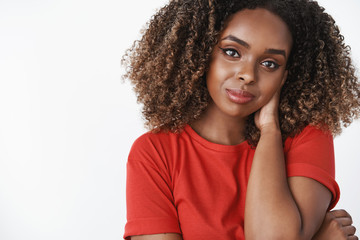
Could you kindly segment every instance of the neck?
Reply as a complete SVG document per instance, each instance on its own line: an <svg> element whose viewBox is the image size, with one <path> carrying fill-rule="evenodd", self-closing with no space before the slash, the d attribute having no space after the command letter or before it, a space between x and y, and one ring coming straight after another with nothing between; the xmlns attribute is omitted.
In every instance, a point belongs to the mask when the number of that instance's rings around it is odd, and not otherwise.
<svg viewBox="0 0 360 240"><path fill-rule="evenodd" d="M218 111L213 107L209 106L198 120L192 123L191 126L200 136L207 140L211 142L220 144L225 145L235 145L239 144L245 140L244 133L246 122L246 118L234 117L226 115L223 113Z"/></svg>

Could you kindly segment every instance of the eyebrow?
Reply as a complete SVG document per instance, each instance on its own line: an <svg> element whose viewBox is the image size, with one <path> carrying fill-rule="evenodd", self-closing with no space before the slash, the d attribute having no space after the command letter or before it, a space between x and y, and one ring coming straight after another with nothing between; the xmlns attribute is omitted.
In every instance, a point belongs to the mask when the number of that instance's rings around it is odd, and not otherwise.
<svg viewBox="0 0 360 240"><path fill-rule="evenodd" d="M250 49L250 45L246 42L232 35L229 35L222 39L221 40L221 41L226 40L234 41L235 42L249 49ZM270 48L265 50L265 53L270 54L276 54L284 56L286 59L286 54L285 50L275 49Z"/></svg>
<svg viewBox="0 0 360 240"><path fill-rule="evenodd" d="M283 55L286 59L286 55L285 50L273 49L267 49L266 48L265 53L272 54L276 54Z"/></svg>
<svg viewBox="0 0 360 240"><path fill-rule="evenodd" d="M222 41L225 40L230 40L236 42L241 45L242 45L247 48L250 48L250 45L244 41L232 35L229 35L224 38L220 40Z"/></svg>

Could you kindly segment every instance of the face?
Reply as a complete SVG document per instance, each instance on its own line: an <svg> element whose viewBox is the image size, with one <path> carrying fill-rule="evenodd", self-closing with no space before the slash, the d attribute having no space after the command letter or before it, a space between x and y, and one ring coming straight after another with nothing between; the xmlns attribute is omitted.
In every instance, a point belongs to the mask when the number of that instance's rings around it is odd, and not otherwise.
<svg viewBox="0 0 360 240"><path fill-rule="evenodd" d="M268 102L278 89L280 89L287 76L286 65L291 50L292 42L291 34L285 22L281 18L267 10L260 8L252 10L246 9L238 12L230 17L225 28L222 33L218 42L213 51L209 68L207 75L207 84L208 90L213 101L209 106L209 108L227 116L238 117L244 118L258 110Z"/></svg>

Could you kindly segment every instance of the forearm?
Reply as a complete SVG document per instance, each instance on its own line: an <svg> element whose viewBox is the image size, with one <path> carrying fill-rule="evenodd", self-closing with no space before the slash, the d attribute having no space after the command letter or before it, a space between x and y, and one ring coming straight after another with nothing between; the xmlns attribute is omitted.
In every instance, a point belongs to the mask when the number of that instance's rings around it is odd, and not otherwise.
<svg viewBox="0 0 360 240"><path fill-rule="evenodd" d="M247 190L245 210L245 231L246 239L303 239L301 230L302 228L301 215L289 188L286 173L286 169L283 151L281 133L278 127L276 127L262 129L261 135L254 157L248 184Z"/></svg>

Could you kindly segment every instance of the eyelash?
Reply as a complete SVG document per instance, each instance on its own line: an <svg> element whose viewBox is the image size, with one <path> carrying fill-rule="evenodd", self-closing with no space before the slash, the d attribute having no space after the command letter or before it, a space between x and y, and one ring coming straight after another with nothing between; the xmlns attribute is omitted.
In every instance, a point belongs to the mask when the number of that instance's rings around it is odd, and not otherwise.
<svg viewBox="0 0 360 240"><path fill-rule="evenodd" d="M229 48L223 48L219 47L225 55L231 57L235 58L239 58L240 56L240 55L235 49ZM239 56L236 56L236 57L230 54L227 53L230 51L233 53L235 53Z"/></svg>
<svg viewBox="0 0 360 240"><path fill-rule="evenodd" d="M241 55L234 49L230 48L223 48L219 47L225 55L233 58L240 58ZM273 61L263 61L265 62L260 63L264 66L270 69L274 69L274 70L279 68L280 66L279 64ZM271 63L269 64L274 66L270 67L263 64L266 63ZM234 53L238 55L236 56L232 55L235 54ZM232 52L232 54L229 54L229 52Z"/></svg>
<svg viewBox="0 0 360 240"><path fill-rule="evenodd" d="M265 61L261 63L263 64L262 65L268 68L273 69L277 69L281 66L280 65L273 61ZM269 63L273 65L273 67L265 66L264 63Z"/></svg>

